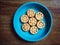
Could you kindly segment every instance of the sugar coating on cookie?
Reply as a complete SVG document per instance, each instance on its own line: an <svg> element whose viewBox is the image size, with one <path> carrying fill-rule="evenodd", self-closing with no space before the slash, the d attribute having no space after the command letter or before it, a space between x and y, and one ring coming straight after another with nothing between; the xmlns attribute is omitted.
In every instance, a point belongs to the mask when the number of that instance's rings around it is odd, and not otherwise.
<svg viewBox="0 0 60 45"><path fill-rule="evenodd" d="M27 23L23 24L22 27L23 31L28 31L30 29L30 25Z"/></svg>
<svg viewBox="0 0 60 45"><path fill-rule="evenodd" d="M28 22L29 18L27 15L23 15L22 17L21 15L21 21L24 23Z"/></svg>
<svg viewBox="0 0 60 45"><path fill-rule="evenodd" d="M32 34L36 34L38 32L38 28L36 26L32 26L30 29L30 33Z"/></svg>
<svg viewBox="0 0 60 45"><path fill-rule="evenodd" d="M43 21L38 21L37 23L37 27L40 28L44 28L45 24Z"/></svg>
<svg viewBox="0 0 60 45"><path fill-rule="evenodd" d="M29 20L29 24L32 26L36 25L37 21L35 18L30 18Z"/></svg>
<svg viewBox="0 0 60 45"><path fill-rule="evenodd" d="M27 12L27 14L29 17L33 17L35 14L34 10L33 9L29 9Z"/></svg>
<svg viewBox="0 0 60 45"><path fill-rule="evenodd" d="M37 20L42 20L44 16L42 12L37 12L35 16Z"/></svg>

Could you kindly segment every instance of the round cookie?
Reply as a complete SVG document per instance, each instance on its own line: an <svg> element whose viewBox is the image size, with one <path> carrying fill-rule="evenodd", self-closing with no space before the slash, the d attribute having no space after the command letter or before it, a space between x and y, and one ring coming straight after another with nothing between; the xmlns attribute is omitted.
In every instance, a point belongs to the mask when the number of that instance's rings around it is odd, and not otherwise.
<svg viewBox="0 0 60 45"><path fill-rule="evenodd" d="M38 28L36 26L32 26L30 29L30 33L32 34L36 34L38 32Z"/></svg>
<svg viewBox="0 0 60 45"><path fill-rule="evenodd" d="M37 12L35 16L37 20L42 20L43 18L44 17L42 12L38 12L38 14Z"/></svg>
<svg viewBox="0 0 60 45"><path fill-rule="evenodd" d="M37 27L40 28L44 28L45 24L43 21L38 21L37 23Z"/></svg>
<svg viewBox="0 0 60 45"><path fill-rule="evenodd" d="M22 27L23 31L28 31L30 29L30 25L27 23L23 24Z"/></svg>
<svg viewBox="0 0 60 45"><path fill-rule="evenodd" d="M21 21L24 23L28 22L29 18L27 15L23 15L22 17L21 15Z"/></svg>
<svg viewBox="0 0 60 45"><path fill-rule="evenodd" d="M29 17L33 17L35 14L34 10L33 9L29 9L27 12L27 14Z"/></svg>
<svg viewBox="0 0 60 45"><path fill-rule="evenodd" d="M30 18L28 23L32 26L36 25L37 21L35 18Z"/></svg>

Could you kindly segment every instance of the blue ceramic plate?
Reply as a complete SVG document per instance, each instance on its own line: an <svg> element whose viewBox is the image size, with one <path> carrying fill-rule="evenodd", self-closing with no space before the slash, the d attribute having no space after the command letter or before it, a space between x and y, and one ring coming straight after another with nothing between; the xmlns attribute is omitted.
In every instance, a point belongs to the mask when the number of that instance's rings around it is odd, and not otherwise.
<svg viewBox="0 0 60 45"><path fill-rule="evenodd" d="M13 21L13 25L15 30L19 37L20 37L25 40L30 42L34 42L39 41L43 39L50 33L52 26L52 15L48 8L44 5L40 3L34 2L30 2L26 3L19 7L16 11L14 15ZM32 9L36 12L37 12L41 11L44 15L43 21L45 22L45 27L43 29L39 29L37 34L32 35L32 33L31 35L29 31L25 32L21 30L23 29L21 28L23 23L20 21L20 17L24 14L26 14L27 10L30 10L28 9Z"/></svg>

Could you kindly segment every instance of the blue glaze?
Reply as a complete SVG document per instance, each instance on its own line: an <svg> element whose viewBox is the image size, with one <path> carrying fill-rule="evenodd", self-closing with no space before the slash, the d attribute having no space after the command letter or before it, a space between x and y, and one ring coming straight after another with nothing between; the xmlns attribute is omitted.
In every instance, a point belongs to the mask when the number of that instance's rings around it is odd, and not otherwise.
<svg viewBox="0 0 60 45"><path fill-rule="evenodd" d="M13 25L15 30L18 35L18 36L27 41L31 42L35 42L39 41L43 39L47 36L48 36L48 35L50 32L52 28L52 15L48 8L44 5L40 3L36 2L29 2L27 3L26 3L19 7L16 11L14 15L13 21ZM36 13L40 11L44 14L44 18L42 19L45 23L45 27L43 29L39 29L37 34L33 34L35 35L30 34L29 30L28 32L24 32L21 27L23 23L21 22L20 17L24 14L26 14L27 10L30 10L28 9L33 9L35 12Z"/></svg>

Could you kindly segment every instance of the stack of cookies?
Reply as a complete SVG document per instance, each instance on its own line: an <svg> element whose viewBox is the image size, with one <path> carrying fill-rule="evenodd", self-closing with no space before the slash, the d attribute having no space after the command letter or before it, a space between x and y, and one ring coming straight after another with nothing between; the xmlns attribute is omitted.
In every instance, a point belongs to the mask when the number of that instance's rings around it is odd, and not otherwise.
<svg viewBox="0 0 60 45"><path fill-rule="evenodd" d="M42 12L39 12L35 13L33 9L30 9L28 10L26 15L21 16L21 19L20 17L22 24L23 22L22 29L22 30L26 32L26 31L30 31L31 34L36 34L38 32L38 28L42 29L43 27L44 29L45 23L41 20L45 17L44 16Z"/></svg>

